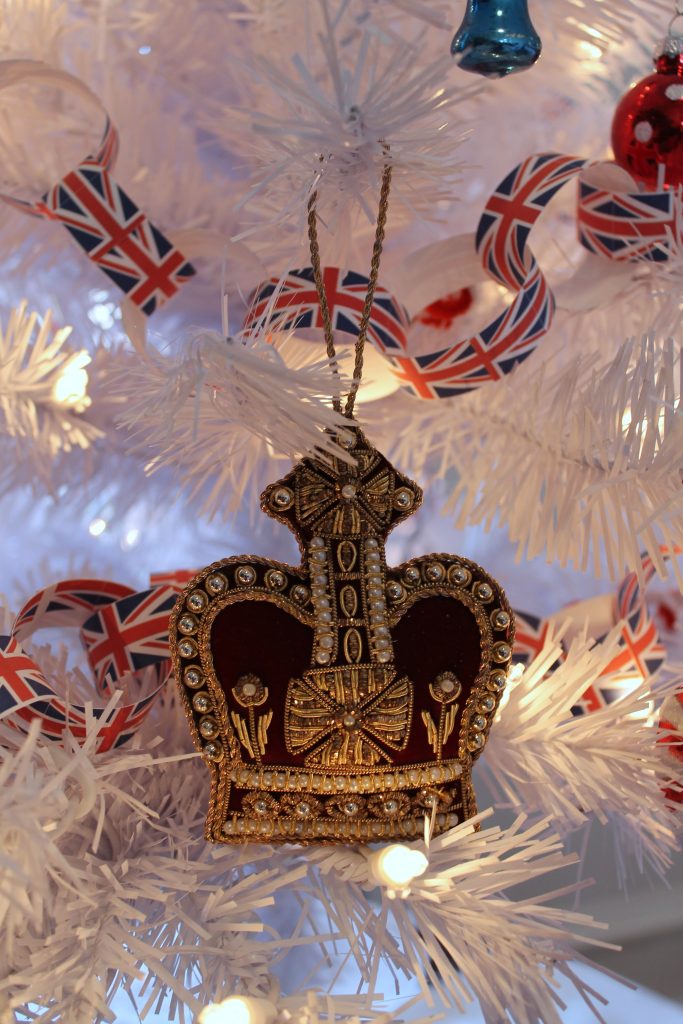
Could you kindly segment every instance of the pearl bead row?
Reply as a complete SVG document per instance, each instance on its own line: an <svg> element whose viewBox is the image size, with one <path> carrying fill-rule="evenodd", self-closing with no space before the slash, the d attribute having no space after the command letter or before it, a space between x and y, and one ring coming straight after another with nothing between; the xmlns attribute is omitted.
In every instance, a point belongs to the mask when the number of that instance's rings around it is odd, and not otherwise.
<svg viewBox="0 0 683 1024"><path fill-rule="evenodd" d="M336 647L335 620L333 604L330 598L329 581L329 554L323 538L313 537L308 546L308 560L311 588L311 601L313 605L315 618L315 631L313 657L317 665L326 666L332 661Z"/></svg>
<svg viewBox="0 0 683 1024"><path fill-rule="evenodd" d="M369 538L364 541L365 577L367 604L367 611L369 622L369 634L372 660L386 665L393 660L393 648L388 621L388 616L382 574L382 566L379 542L376 538Z"/></svg>
<svg viewBox="0 0 683 1024"><path fill-rule="evenodd" d="M456 761L448 761L419 768L409 768L399 771L373 774L332 776L310 772L293 770L280 771L266 768L241 768L233 770L230 775L231 781L241 788L269 791L302 791L310 793L343 793L348 792L377 793L453 781L462 775L462 765Z"/></svg>
<svg viewBox="0 0 683 1024"><path fill-rule="evenodd" d="M376 821L360 820L324 819L317 817L311 820L300 820L292 818L279 818L272 820L245 818L235 816L224 824L222 830L225 835L242 834L268 836L308 836L356 839L372 839L414 837L424 835L424 817L381 820ZM459 823L459 816L455 813L436 814L436 824L440 832L450 828Z"/></svg>

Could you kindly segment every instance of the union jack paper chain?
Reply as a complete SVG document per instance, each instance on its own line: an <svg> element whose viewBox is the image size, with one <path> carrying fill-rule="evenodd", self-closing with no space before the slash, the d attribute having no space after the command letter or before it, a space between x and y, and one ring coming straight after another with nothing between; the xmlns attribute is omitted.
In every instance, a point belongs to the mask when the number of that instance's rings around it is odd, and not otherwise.
<svg viewBox="0 0 683 1024"><path fill-rule="evenodd" d="M111 172L118 150L118 132L106 112L104 134L98 149L70 171L37 202L31 202L0 193L0 199L24 213L60 222L86 254L128 297L145 315L150 315L178 291L181 285L196 273L193 266L113 179ZM101 104L82 82L72 76L36 61L0 61L0 90L23 79L36 80L73 91L92 102L102 111Z"/></svg>
<svg viewBox="0 0 683 1024"><path fill-rule="evenodd" d="M476 335L430 354L413 356L407 354L408 315L398 300L383 288L377 288L368 334L369 340L384 354L403 388L420 399L448 398L500 379L531 353L550 326L554 311L553 295L527 243L530 230L549 200L585 166L586 161L555 154L541 154L530 157L508 174L491 196L480 219L476 240L478 255L490 275L517 293L509 307ZM311 267L289 271L282 279L273 277L258 287L245 326L249 330L267 322L280 329L322 327ZM368 279L357 273L328 266L322 276L335 329L357 336Z"/></svg>
<svg viewBox="0 0 683 1024"><path fill-rule="evenodd" d="M675 193L670 190L657 192L636 192L616 191L598 187L586 180L580 179L579 186L577 217L580 241L590 252L614 260L629 260L646 259L658 262L668 259L667 247L669 232L673 227Z"/></svg>
<svg viewBox="0 0 683 1024"><path fill-rule="evenodd" d="M135 734L165 685L170 672L167 637L168 616L177 596L169 586L138 594L127 586L100 580L76 579L63 581L43 589L33 596L19 612L10 635L0 637L0 717L17 726L38 719L42 736L59 741L67 731L80 741L86 737L88 717L100 719L96 750L105 751L123 744ZM82 627L90 661L95 671L99 692L104 695L125 683L130 673L135 673L142 694L133 702L108 708L83 706L72 702L48 681L37 662L21 646L38 628L55 627ZM126 649L123 656L118 649L123 643ZM156 639L161 632L164 642Z"/></svg>
<svg viewBox="0 0 683 1024"><path fill-rule="evenodd" d="M646 605L646 587L657 571L649 555L643 555L641 571L629 573L620 584L613 599L613 621L622 623L618 651L600 675L605 683L598 682L587 690L572 711L577 715L597 710L627 695L643 678L652 677L661 667L665 658L665 647L661 642L655 622ZM514 661L523 665L530 663L542 649L551 625L551 620L544 620L525 612L516 611L516 631ZM677 548L672 554L667 548L662 548L662 558L680 554Z"/></svg>
<svg viewBox="0 0 683 1024"><path fill-rule="evenodd" d="M490 196L480 219L476 235L476 251L488 275L517 294L506 310L474 336L425 355L409 356L407 334L411 319L399 301L384 288L378 287L367 337L386 358L402 387L418 398L430 399L451 397L501 379L532 352L551 326L555 306L552 292L528 244L530 230L551 199L566 183L579 177L578 225L581 241L592 252L618 259L646 257L655 260L665 259L667 235L673 220L673 197L670 192L637 194L609 192L584 180L584 173L592 162L558 153L534 154L513 169ZM323 327L311 267L288 271L282 278L271 277L256 289L253 305L245 323L246 330L267 323L280 330ZM327 266L323 278L334 329L357 337L368 278L355 272Z"/></svg>

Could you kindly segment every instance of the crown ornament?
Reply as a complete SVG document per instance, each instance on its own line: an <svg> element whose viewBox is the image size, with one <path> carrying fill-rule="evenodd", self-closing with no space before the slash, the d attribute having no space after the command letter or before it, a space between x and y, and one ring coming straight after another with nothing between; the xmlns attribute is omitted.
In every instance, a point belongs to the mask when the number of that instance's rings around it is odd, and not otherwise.
<svg viewBox="0 0 683 1024"><path fill-rule="evenodd" d="M261 510L293 529L303 554L298 567L251 555L227 558L201 571L181 593L170 621L170 644L175 673L195 744L211 769L211 790L205 837L216 842L364 842L415 838L423 832L426 815L438 834L477 813L470 770L483 748L506 681L514 634L513 616L502 589L482 568L466 559L448 554L424 554L394 568L386 565L385 540L390 530L420 507L422 490L389 463L352 423L340 441L356 462L303 460L261 495Z"/></svg>

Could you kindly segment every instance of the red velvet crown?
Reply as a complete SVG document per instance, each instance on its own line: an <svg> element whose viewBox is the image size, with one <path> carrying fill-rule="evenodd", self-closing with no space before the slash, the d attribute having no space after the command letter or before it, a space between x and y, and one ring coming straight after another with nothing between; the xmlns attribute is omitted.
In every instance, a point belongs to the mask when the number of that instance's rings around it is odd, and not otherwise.
<svg viewBox="0 0 683 1024"><path fill-rule="evenodd" d="M511 610L500 587L477 565L455 555L425 554L395 568L386 566L384 542L389 531L418 508L423 495L354 429L348 432L357 466L304 460L262 494L262 509L294 530L302 550L303 564L296 567L253 556L227 558L198 573L179 598L170 623L171 649L178 683L196 745L210 764L212 783L206 836L213 841L321 842L405 839L421 834L425 815L433 816L437 833L476 813L470 767L484 746L510 664L514 629Z"/></svg>

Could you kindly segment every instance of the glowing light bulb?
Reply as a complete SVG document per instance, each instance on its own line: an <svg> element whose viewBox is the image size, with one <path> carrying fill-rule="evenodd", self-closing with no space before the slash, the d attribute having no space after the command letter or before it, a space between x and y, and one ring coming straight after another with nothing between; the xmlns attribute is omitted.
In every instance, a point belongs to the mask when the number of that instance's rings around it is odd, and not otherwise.
<svg viewBox="0 0 683 1024"><path fill-rule="evenodd" d="M101 517L97 517L90 522L88 529L90 534L95 537L100 536L105 530L107 526L106 520Z"/></svg>
<svg viewBox="0 0 683 1024"><path fill-rule="evenodd" d="M92 403L87 394L87 389L89 378L85 367L91 363L91 357L84 349L71 355L62 368L53 386L52 395L54 401L58 404L75 412L82 412Z"/></svg>
<svg viewBox="0 0 683 1024"><path fill-rule="evenodd" d="M126 532L120 543L121 548L125 551L128 551L134 549L140 541L141 533L140 529L133 527L126 531Z"/></svg>
<svg viewBox="0 0 683 1024"><path fill-rule="evenodd" d="M272 1024L278 1014L277 1007L268 999L253 997L231 996L217 1004L209 1004L201 1011L196 1024Z"/></svg>
<svg viewBox="0 0 683 1024"><path fill-rule="evenodd" d="M392 844L369 855L369 861L371 874L377 882L398 889L405 888L416 878L425 873L429 863L428 858L419 850L400 844Z"/></svg>

